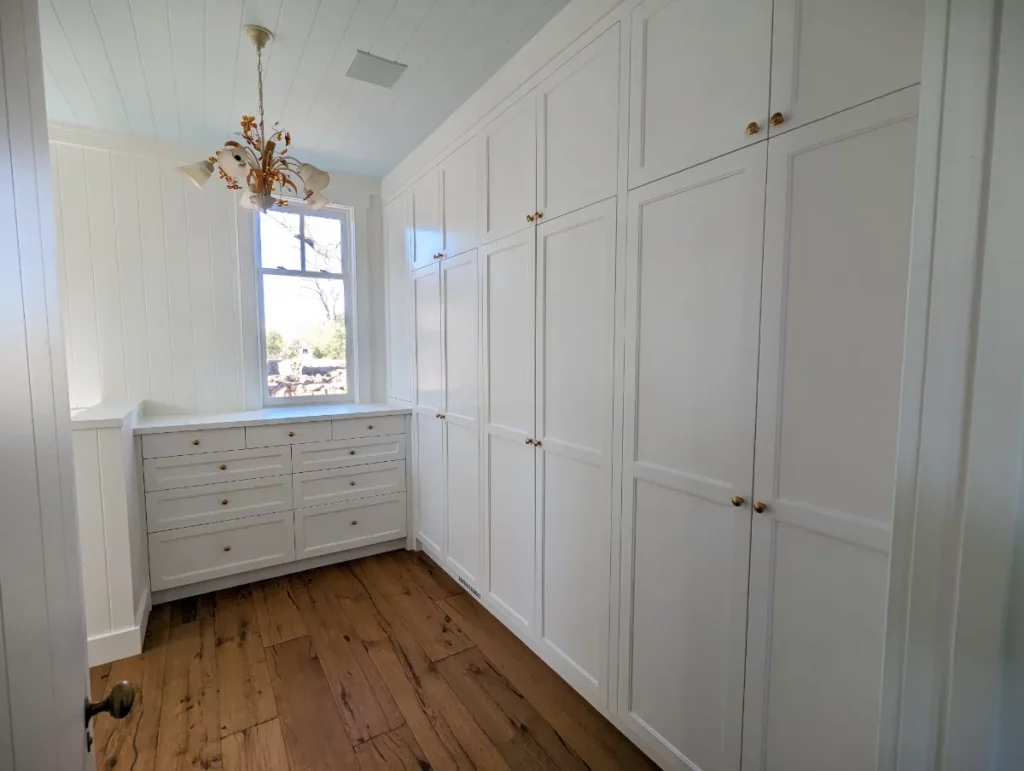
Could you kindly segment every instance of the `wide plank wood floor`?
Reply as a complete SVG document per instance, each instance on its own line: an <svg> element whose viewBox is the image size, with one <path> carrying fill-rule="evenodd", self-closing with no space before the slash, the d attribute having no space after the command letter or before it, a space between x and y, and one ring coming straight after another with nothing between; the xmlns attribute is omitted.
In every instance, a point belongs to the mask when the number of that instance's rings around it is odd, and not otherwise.
<svg viewBox="0 0 1024 771"><path fill-rule="evenodd" d="M113 683L127 678L140 688L132 715L120 722L101 714L94 723L96 764L103 771L178 771L184 769L223 769L227 771L290 771L408 769L654 769L647 758L443 571L420 553L397 552L156 607L151 614L143 654L91 669L92 697L99 700Z"/></svg>

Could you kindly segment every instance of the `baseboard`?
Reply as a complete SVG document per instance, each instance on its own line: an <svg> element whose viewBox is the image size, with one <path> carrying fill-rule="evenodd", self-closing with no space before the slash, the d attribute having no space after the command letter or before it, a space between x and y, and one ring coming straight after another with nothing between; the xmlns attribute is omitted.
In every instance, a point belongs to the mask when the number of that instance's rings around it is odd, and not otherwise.
<svg viewBox="0 0 1024 771"><path fill-rule="evenodd" d="M142 652L144 639L152 604L150 591L146 589L136 610L135 625L129 628L110 632L89 638L87 642L88 664L92 667L137 655Z"/></svg>

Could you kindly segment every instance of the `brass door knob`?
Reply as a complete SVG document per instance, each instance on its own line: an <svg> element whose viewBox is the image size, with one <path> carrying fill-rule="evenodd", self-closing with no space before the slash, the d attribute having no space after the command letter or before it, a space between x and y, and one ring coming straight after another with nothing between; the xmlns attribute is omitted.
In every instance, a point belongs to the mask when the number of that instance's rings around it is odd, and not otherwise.
<svg viewBox="0 0 1024 771"><path fill-rule="evenodd" d="M289 437L293 437L295 436L295 432L293 431L289 431L288 434Z"/></svg>
<svg viewBox="0 0 1024 771"><path fill-rule="evenodd" d="M87 727L93 717L100 713L105 712L109 714L114 718L119 720L125 718L130 714L135 699L135 688L129 681L121 681L114 684L106 698L98 702L90 702L86 699L85 712L85 723Z"/></svg>
<svg viewBox="0 0 1024 771"><path fill-rule="evenodd" d="M228 505L229 501L228 499L222 499L221 504L222 505Z"/></svg>
<svg viewBox="0 0 1024 771"><path fill-rule="evenodd" d="M351 450L350 449L349 454L354 456L356 453L356 451L355 450Z"/></svg>
<svg viewBox="0 0 1024 771"><path fill-rule="evenodd" d="M767 509L767 504L761 501L755 501L753 505L753 509L758 513L764 513Z"/></svg>
<svg viewBox="0 0 1024 771"><path fill-rule="evenodd" d="M770 124L773 126L779 126L783 124L785 119L783 113L779 112L775 112L770 119Z"/></svg>
<svg viewBox="0 0 1024 771"><path fill-rule="evenodd" d="M195 439L191 442L194 446L198 446L200 444L200 440L199 439Z"/></svg>
<svg viewBox="0 0 1024 771"><path fill-rule="evenodd" d="M761 128L758 122L752 122L747 125L745 131L746 135L751 136L758 134Z"/></svg>
<svg viewBox="0 0 1024 771"><path fill-rule="evenodd" d="M219 467L219 469L223 471L227 469L227 468L226 464L221 464Z"/></svg>
<svg viewBox="0 0 1024 771"><path fill-rule="evenodd" d="M745 501L744 497L738 496L732 496L731 502L734 507L738 507L742 506Z"/></svg>

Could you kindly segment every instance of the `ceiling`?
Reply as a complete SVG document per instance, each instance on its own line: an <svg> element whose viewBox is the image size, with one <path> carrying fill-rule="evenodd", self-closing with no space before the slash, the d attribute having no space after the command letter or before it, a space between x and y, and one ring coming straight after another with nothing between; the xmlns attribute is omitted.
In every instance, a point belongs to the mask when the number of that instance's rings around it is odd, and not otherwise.
<svg viewBox="0 0 1024 771"><path fill-rule="evenodd" d="M256 53L241 27L249 22L271 28L277 35L263 56L267 123L277 120L293 134L295 155L332 169L382 176L396 165L566 5L569 0L39 0L48 115L51 120L218 149L237 130L241 114L256 112ZM357 49L409 65L391 91L344 76Z"/></svg>

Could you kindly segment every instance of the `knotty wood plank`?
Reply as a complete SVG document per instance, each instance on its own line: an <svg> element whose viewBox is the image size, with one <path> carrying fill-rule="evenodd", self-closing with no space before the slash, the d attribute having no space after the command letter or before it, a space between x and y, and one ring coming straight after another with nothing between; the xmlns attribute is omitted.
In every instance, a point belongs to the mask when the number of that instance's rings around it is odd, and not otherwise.
<svg viewBox="0 0 1024 771"><path fill-rule="evenodd" d="M432 661L438 661L448 656L470 648L473 644L458 626L450 621L425 591L413 580L400 561L387 554L380 557L357 561L351 564L352 571L366 588L379 612L394 626L407 628L415 638L417 643Z"/></svg>
<svg viewBox="0 0 1024 771"><path fill-rule="evenodd" d="M420 644L418 636L402 625L390 623L375 600L365 584L348 567L339 567L330 572L333 588L344 612L354 625L404 716L413 734L434 769L474 767L488 770L509 768L497 749L454 693ZM374 571L362 571L370 576Z"/></svg>
<svg viewBox="0 0 1024 771"><path fill-rule="evenodd" d="M357 769L358 763L353 748L343 730L344 725L328 686L311 640L307 636L278 644L267 649L273 688L277 702L282 733L293 771L330 771L334 769Z"/></svg>
<svg viewBox="0 0 1024 771"><path fill-rule="evenodd" d="M656 769L655 765L637 748L470 595L464 594L441 601L437 604L464 629L482 652L531 704L582 760L592 769Z"/></svg>
<svg viewBox="0 0 1024 771"><path fill-rule="evenodd" d="M465 593L464 588L454 579L423 552L396 552L392 554L397 562L404 562L408 572L416 582L433 600L438 601L456 595Z"/></svg>
<svg viewBox="0 0 1024 771"><path fill-rule="evenodd" d="M357 746L355 750L361 771L420 771L431 768L430 764L407 724L399 728Z"/></svg>
<svg viewBox="0 0 1024 771"><path fill-rule="evenodd" d="M307 635L306 629L292 593L291 587L287 579L277 579L252 586L252 594L259 627L264 646L266 647Z"/></svg>
<svg viewBox="0 0 1024 771"><path fill-rule="evenodd" d="M351 622L339 606L326 575L321 571L292 577L291 590L317 653L329 687L352 744L358 744L404 725L404 719Z"/></svg>
<svg viewBox="0 0 1024 771"><path fill-rule="evenodd" d="M216 593L216 656L220 685L220 735L225 736L278 717L268 669L251 594L247 587Z"/></svg>
<svg viewBox="0 0 1024 771"><path fill-rule="evenodd" d="M290 766L282 734L279 720L275 719L227 736L222 739L223 771L289 771Z"/></svg>

